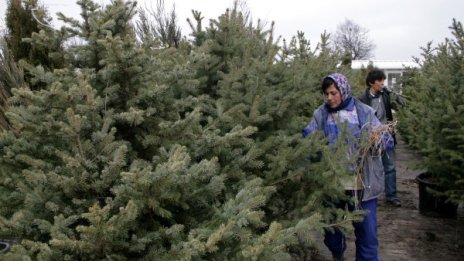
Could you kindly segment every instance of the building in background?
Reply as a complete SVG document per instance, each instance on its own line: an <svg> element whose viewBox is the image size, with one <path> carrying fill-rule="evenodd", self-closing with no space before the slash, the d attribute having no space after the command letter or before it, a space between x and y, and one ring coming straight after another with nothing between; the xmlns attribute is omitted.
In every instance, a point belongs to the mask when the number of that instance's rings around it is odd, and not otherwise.
<svg viewBox="0 0 464 261"><path fill-rule="evenodd" d="M407 68L419 68L419 64L415 62L407 60L353 60L351 64L351 69L367 69L370 65L378 69L383 70L386 75L385 86L386 84L387 88L397 93L401 93L401 78L405 73Z"/></svg>

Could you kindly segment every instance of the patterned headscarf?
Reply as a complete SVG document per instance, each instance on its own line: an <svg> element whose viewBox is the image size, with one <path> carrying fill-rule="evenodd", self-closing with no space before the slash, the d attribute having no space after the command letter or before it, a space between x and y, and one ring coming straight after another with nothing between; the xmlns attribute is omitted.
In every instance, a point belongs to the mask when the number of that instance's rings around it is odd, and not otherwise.
<svg viewBox="0 0 464 261"><path fill-rule="evenodd" d="M346 77L342 74L338 73L334 73L327 76L335 81L341 94L342 102L346 100L347 98L351 97L351 88Z"/></svg>

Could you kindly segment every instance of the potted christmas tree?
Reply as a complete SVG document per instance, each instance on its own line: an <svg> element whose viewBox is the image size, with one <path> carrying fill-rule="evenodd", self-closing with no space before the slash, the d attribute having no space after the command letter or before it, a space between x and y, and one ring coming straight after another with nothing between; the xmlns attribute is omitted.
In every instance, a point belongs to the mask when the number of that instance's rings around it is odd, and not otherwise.
<svg viewBox="0 0 464 261"><path fill-rule="evenodd" d="M407 108L400 113L399 128L406 140L424 156L421 166L427 169L427 173L420 174L417 179L420 190L420 207L421 213L435 212L442 216L455 216L457 204L464 202L464 67L464 34L461 22L453 21L451 28L455 39L447 39L433 49L430 42L422 51L423 60L419 62L422 67L418 70L410 72L410 77L404 87L404 95L409 101Z"/></svg>

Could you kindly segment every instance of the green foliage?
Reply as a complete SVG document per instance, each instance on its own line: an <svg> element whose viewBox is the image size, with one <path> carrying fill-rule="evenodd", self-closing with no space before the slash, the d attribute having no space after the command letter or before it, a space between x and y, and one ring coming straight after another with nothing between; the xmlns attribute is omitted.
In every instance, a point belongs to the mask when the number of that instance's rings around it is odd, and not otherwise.
<svg viewBox="0 0 464 261"><path fill-rule="evenodd" d="M461 22L454 20L451 28L454 39L447 39L433 49L430 43L423 51L423 61L421 65L421 70L412 72L404 89L404 95L408 100L408 106L400 115L401 119L399 127L403 135L411 145L417 149L425 156L423 166L439 179L440 184L447 190L446 194L455 202L464 202L464 79L464 32Z"/></svg>
<svg viewBox="0 0 464 261"><path fill-rule="evenodd" d="M33 0L34 1L9 0L6 15L6 24L8 31L8 33L5 38L6 38L8 47L10 48L13 55L17 60L27 58L29 58L31 54L31 45L22 41L23 38L26 38L31 36L33 32L39 31L39 25L32 15L32 11L37 8L37 1Z"/></svg>
<svg viewBox="0 0 464 261"><path fill-rule="evenodd" d="M59 15L68 24L58 32L64 41L77 36L82 43L71 43L61 52L65 65L58 69L21 62L31 73L31 84L43 86L39 90L24 86L12 88L13 95L7 116L14 130L0 133L0 237L19 241L6 255L4 259L76 260L291 260L291 252L308 257L314 244L311 232L321 232L335 215L335 225L348 229L360 213L348 213L327 207L326 200L342 197L343 190L339 184L339 176L347 170L336 162L347 153L342 149L333 153L319 134L303 140L299 133L322 100L319 87L322 76L335 70L339 56L328 49L328 35L322 35L322 43L313 50L301 33L284 49L279 48L273 37L272 27L254 26L235 8L226 12L204 29L200 25L190 46L163 48L158 42L148 38L137 44L135 30L130 22L135 14L135 3L119 0L103 8L88 0L80 0L82 21ZM320 152L327 156L312 162L306 159Z"/></svg>
<svg viewBox="0 0 464 261"><path fill-rule="evenodd" d="M12 58L17 62L21 60L31 66L35 66L39 65L51 70L63 67L62 45L63 43L62 36L47 25L51 20L48 16L47 11L39 5L37 0L9 0L6 15L6 19L7 33L5 37L6 46L10 51ZM33 89L41 88L41 86L31 82L29 73L30 67L26 66L26 70L25 79ZM1 67L8 66L2 62Z"/></svg>

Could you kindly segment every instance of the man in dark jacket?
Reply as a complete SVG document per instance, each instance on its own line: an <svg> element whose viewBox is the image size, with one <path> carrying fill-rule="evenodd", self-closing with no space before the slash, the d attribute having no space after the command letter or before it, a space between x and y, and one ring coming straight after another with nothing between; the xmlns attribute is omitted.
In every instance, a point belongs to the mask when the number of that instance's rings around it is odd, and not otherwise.
<svg viewBox="0 0 464 261"><path fill-rule="evenodd" d="M380 122L386 124L393 121L392 109L397 110L396 104L391 102L389 91L384 86L384 81L386 77L383 71L379 70L373 70L368 73L366 80L367 90L358 98L364 103L372 107L376 111L376 115ZM385 175L385 195L387 203L397 207L401 207L401 202L397 195L396 182L395 153L394 149L384 153L382 159ZM404 107L404 103L399 95L397 97L397 102Z"/></svg>

